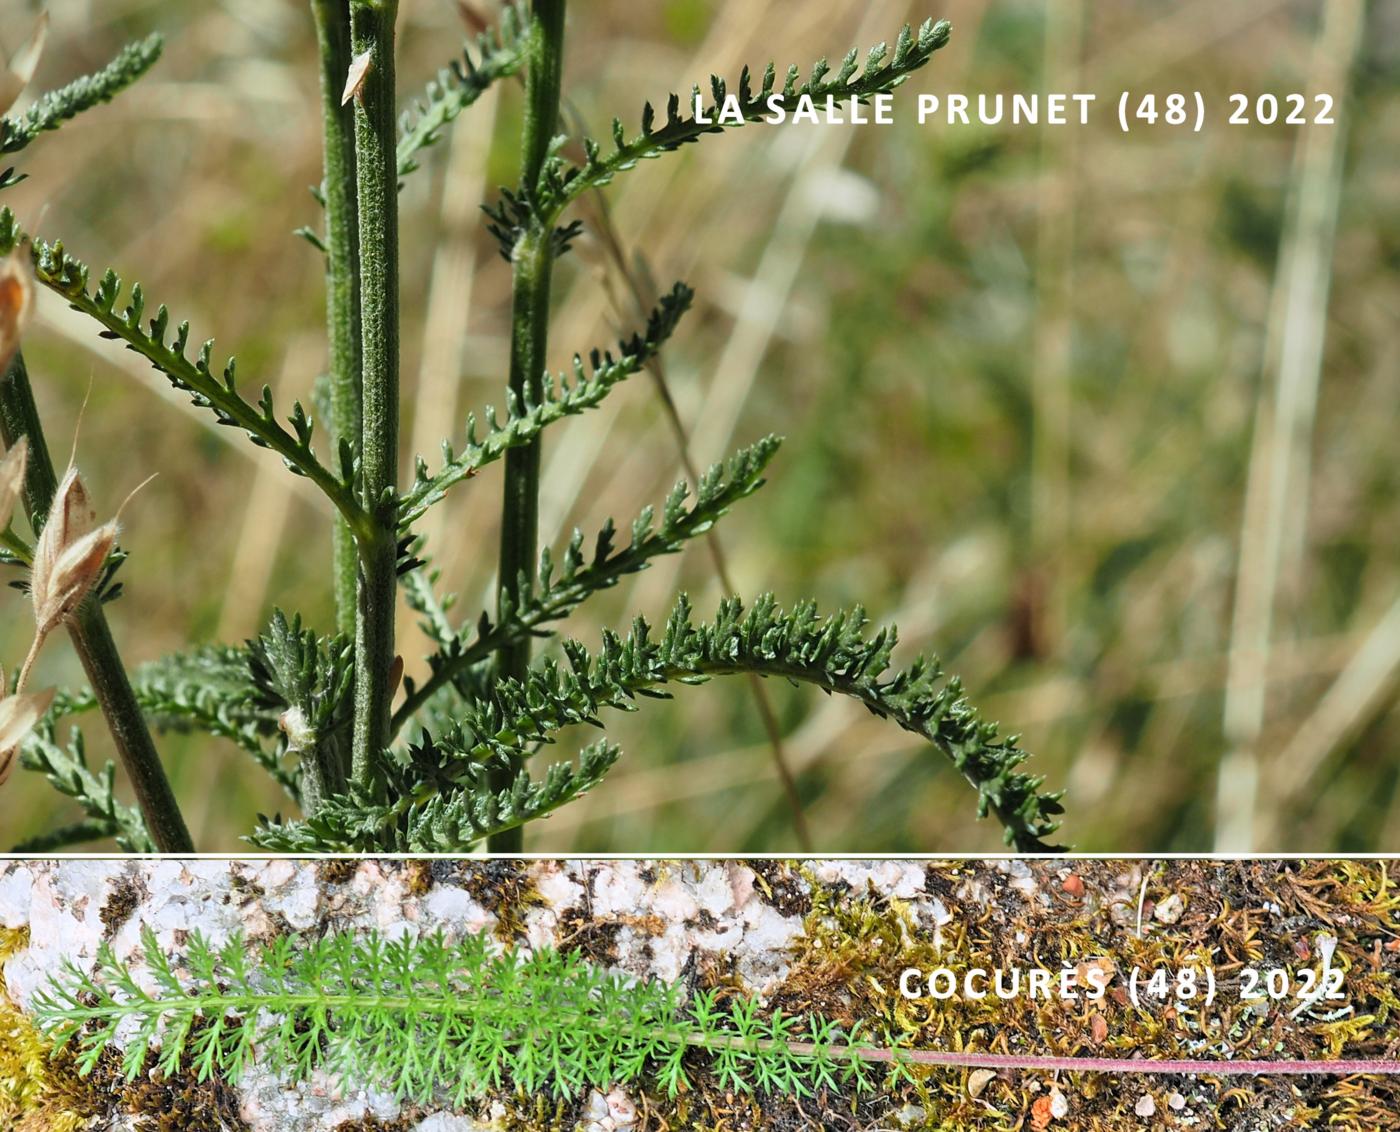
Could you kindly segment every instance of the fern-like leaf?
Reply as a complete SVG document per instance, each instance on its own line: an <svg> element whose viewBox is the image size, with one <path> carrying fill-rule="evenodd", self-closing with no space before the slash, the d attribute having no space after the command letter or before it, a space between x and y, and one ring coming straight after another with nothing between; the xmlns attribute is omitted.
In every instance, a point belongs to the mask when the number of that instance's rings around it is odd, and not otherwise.
<svg viewBox="0 0 1400 1132"><path fill-rule="evenodd" d="M617 384L641 371L671 335L693 299L693 291L679 282L650 315L646 329L619 343L619 353L593 351L586 369L582 358L575 357L572 381L562 374L556 379L548 375L543 399L537 404L509 398L506 419L499 421L493 408L486 412L486 433L478 438L476 416L468 417L466 445L459 453L449 442L443 444L443 465L437 473L430 473L425 461L418 459L414 481L402 495L399 505L399 530L403 534L454 486L503 456L509 449L529 443L547 426L568 416L580 414L598 405Z"/></svg>
<svg viewBox="0 0 1400 1132"><path fill-rule="evenodd" d="M468 44L461 58L440 71L424 92L400 117L400 139L397 146L398 173L402 177L418 169L416 154L423 149L436 143L442 129L478 100L491 84L520 71L525 59L525 31L528 26L528 13L523 3L513 3L504 8L498 28L482 33L473 44Z"/></svg>
<svg viewBox="0 0 1400 1132"><path fill-rule="evenodd" d="M542 635L542 626L567 617L591 595L616 585L621 579L646 569L654 558L678 552L689 541L704 534L738 502L757 491L764 484L763 474L782 440L771 435L707 470L692 494L685 481L677 483L663 505L658 524L655 510L649 506L632 522L630 543L618 549L615 526L609 520L593 540L591 553L585 554L583 534L576 530L557 567L547 548L542 554L537 577L520 588L526 599L520 608L495 623L486 614L475 624L454 632L446 621L446 609L438 605L421 572L410 575L409 602L425 616L423 627L441 646L430 660L431 676L420 685L406 680L404 703L395 714L396 730L414 716L440 689L489 659L503 645L526 635ZM462 694L471 694L473 688L461 687Z"/></svg>
<svg viewBox="0 0 1400 1132"><path fill-rule="evenodd" d="M36 278L102 327L101 336L121 341L166 376L173 386L189 394L194 405L212 411L220 424L243 429L254 444L277 452L291 471L311 479L336 506L356 530L363 530L367 521L354 493L355 468L348 444L342 446L339 478L319 462L311 446L314 424L299 401L295 403L285 426L278 418L270 388L265 385L257 405L247 402L237 388L235 359L229 358L218 377L211 367L213 340L206 341L193 361L187 357L190 327L187 321L175 328L172 339L169 310L162 305L146 327L142 322L147 302L140 284L131 287L124 310L118 306L123 281L109 269L93 291L89 292L89 268L66 252L61 242L35 242L31 248ZM0 254L8 254L25 238L9 208L0 211Z"/></svg>
<svg viewBox="0 0 1400 1132"><path fill-rule="evenodd" d="M895 89L931 60L933 53L948 42L951 28L947 21L927 21L916 31L904 26L891 53L883 42L870 50L862 63L858 51L853 49L834 73L824 57L815 64L805 82L794 64L779 87L774 66L770 62L755 89L751 72L745 67L734 92L744 123L758 122L771 114L770 98L777 99L773 105L790 114L805 96L822 105L827 98L864 100ZM720 111L730 90L722 78L711 76L711 104L701 117L693 113L701 88L695 86L689 106L683 107L679 95L672 94L667 102L664 124L657 125L655 109L648 103L643 112L640 132L629 139L620 120L613 123L613 151L604 155L602 145L591 139L584 140L585 160L581 166L568 166L556 159L546 168L542 190L533 204L548 225L562 209L588 191L604 185L639 162L669 153L708 134L721 132L735 123L719 123Z"/></svg>
<svg viewBox="0 0 1400 1132"><path fill-rule="evenodd" d="M686 597L678 602L659 641L653 638L649 624L639 617L626 638L608 632L596 657L575 641L564 644L567 667L547 660L522 683L502 682L492 702L478 706L472 726L511 734L520 744L546 743L559 728L594 719L602 708L633 709L635 697L665 695L665 685L701 683L717 675L744 673L783 677L851 697L876 714L925 739L942 752L978 792L979 816L994 814L1004 827L1007 841L1023 852L1049 851L1042 839L1056 830L1054 816L1063 811L1057 796L1040 793L1041 779L1018 771L1026 757L1013 738L1000 738L995 724L984 722L964 696L958 679L945 680L938 660L919 656L908 668L889 673L897 633L891 627L867 636L865 612L859 606L822 618L811 601L783 611L771 595L763 595L746 611L737 597L724 600L714 621L696 626Z"/></svg>
<svg viewBox="0 0 1400 1132"><path fill-rule="evenodd" d="M262 849L291 853L348 852L465 852L494 835L542 818L597 786L621 754L616 746L605 741L583 748L577 763L553 763L539 779L520 768L505 788L492 788L490 770L507 765L505 752L516 749L495 736L459 726L436 738L424 735L403 757L389 751L371 792L352 786L348 793L329 798L306 819L292 822L263 818L250 840Z"/></svg>
<svg viewBox="0 0 1400 1132"><path fill-rule="evenodd" d="M264 770L296 800L301 796L295 774L283 768L279 746L278 706L270 704L251 674L249 649L218 645L209 645L143 665L133 673L132 684L138 702L151 721L164 730L197 731L227 739L252 756Z"/></svg>
<svg viewBox="0 0 1400 1132"><path fill-rule="evenodd" d="M646 1083L673 1097L691 1088L689 1073L702 1065L732 1092L812 1096L821 1088L866 1093L876 1085L864 1040L826 1019L763 1013L755 999L706 989L687 995L683 984L632 978L555 949L499 950L485 934L469 934L449 944L440 933L394 939L343 932L303 941L283 934L252 951L238 935L217 947L196 933L174 963L148 926L143 931L139 966L120 960L105 942L90 972L71 962L32 999L37 1024L53 1042L76 1044L75 1062L88 1073L105 1054L118 1056L129 1079L144 1071L150 1049L159 1047L158 1069L169 1077L186 1068L202 1079L217 1074L236 1084L253 1061L299 1082L321 1067L344 1087L374 1086L420 1104L448 1099L455 1108L499 1090L572 1099L588 1089Z"/></svg>
<svg viewBox="0 0 1400 1132"><path fill-rule="evenodd" d="M69 697L60 694L45 719L22 743L20 765L25 769L42 773L56 790L79 804L87 816L87 821L67 829L65 843L111 837L124 852L154 853L155 846L138 811L118 801L115 795L115 766L109 760L97 775L89 767L82 732L74 727L65 746L56 739L56 722L80 709ZM14 846L14 852L44 852L59 847L53 834Z"/></svg>
<svg viewBox="0 0 1400 1132"><path fill-rule="evenodd" d="M157 34L128 45L108 64L96 73L78 79L57 90L43 94L22 116L0 118L0 154L14 153L25 148L41 133L57 129L66 121L91 108L108 101L147 72L161 55L162 39Z"/></svg>
<svg viewBox="0 0 1400 1132"><path fill-rule="evenodd" d="M255 641L250 642L246 659L256 695L265 712L275 714L282 741L279 757L292 753L300 760L301 772L297 781L309 809L320 805L325 796L344 789L344 741L348 737L353 679L353 646L342 637L322 638L309 628L303 628L299 614L289 621L281 610L276 610L267 630Z"/></svg>
<svg viewBox="0 0 1400 1132"><path fill-rule="evenodd" d="M499 680L486 697L467 704L458 726L443 744L426 739L424 750L461 752L468 768L445 766L431 778L429 763L415 762L401 786L419 785L409 795L346 798L320 826L258 838L265 847L307 850L317 837L366 851L381 847L372 839L388 835L396 846L411 840L414 851L456 851L460 843L433 844L436 827L411 815L438 812L464 788L470 793L463 803L490 805L478 786L478 769L526 758L568 726L597 723L605 709L634 710L637 697L667 697L669 685L697 685L720 675L751 673L805 683L857 700L874 713L931 742L978 791L979 815L994 814L1003 826L1007 841L1023 852L1052 851L1043 839L1055 831L1061 809L1057 795L1041 793L1042 780L1019 770L1026 757L1013 738L1000 738L995 724L984 722L965 698L957 678L945 680L939 662L920 656L909 667L890 672L896 634L892 628L868 634L865 613L858 607L822 618L812 602L785 611L767 594L746 611L739 599L725 599L713 621L696 625L688 599L681 597L659 639L641 617L626 638L607 632L596 655L574 640L564 642L565 664L547 658L522 682ZM434 794L444 794L444 802L433 806Z"/></svg>

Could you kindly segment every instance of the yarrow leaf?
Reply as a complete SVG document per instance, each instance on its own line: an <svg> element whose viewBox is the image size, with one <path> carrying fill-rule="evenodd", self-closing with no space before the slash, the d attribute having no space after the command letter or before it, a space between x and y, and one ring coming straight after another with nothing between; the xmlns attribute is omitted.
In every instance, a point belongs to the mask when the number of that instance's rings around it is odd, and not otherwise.
<svg viewBox="0 0 1400 1132"><path fill-rule="evenodd" d="M1042 780L1018 769L1027 757L1013 738L1000 738L996 725L983 721L965 697L957 678L945 679L939 661L921 656L906 668L890 671L896 635L892 628L868 634L865 612L858 606L823 618L810 601L783 611L770 594L762 596L747 610L736 597L723 601L713 621L696 624L688 599L681 597L659 638L641 617L625 637L607 631L596 654L574 640L563 643L564 663L545 658L523 681L497 680L486 697L467 703L454 730L440 740L424 739L419 753L377 794L360 793L319 814L317 824L267 827L255 839L265 847L298 852L318 843L366 851L391 847L425 851L455 851L465 847L458 832L476 837L479 825L433 825L449 807L454 821L474 806L489 810L504 800L485 785L485 769L525 758L569 726L598 723L604 709L634 711L637 697L667 697L670 686L702 684L715 676L744 673L780 677L850 697L874 713L923 738L944 755L978 792L980 815L996 815L1008 842L1024 853L1052 851L1043 839L1055 831L1059 795L1041 793ZM444 831L450 841L434 841Z"/></svg>
<svg viewBox="0 0 1400 1132"><path fill-rule="evenodd" d="M278 722L279 706L271 702L255 681L252 670L253 658L249 649L223 645L208 645L143 665L133 673L133 687L138 702L155 725L165 730L198 731L229 740L249 755L296 800L301 795L295 774L282 767Z"/></svg>
<svg viewBox="0 0 1400 1132"><path fill-rule="evenodd" d="M162 304L147 326L142 325L147 301L139 283L131 286L124 310L119 305L123 282L110 268L93 291L89 289L89 268L67 253L61 242L38 242L31 245L36 280L67 299L72 308L91 317L102 327L101 336L123 342L127 348L145 358L177 388L189 394L193 405L210 410L220 424L242 429L254 445L276 451L291 472L311 479L357 530L364 524L363 512L354 494L353 469L343 467L339 477L320 463L311 446L314 423L300 402L295 402L285 424L278 418L270 388L265 385L257 404L249 403L237 389L235 359L229 358L218 376L211 367L213 340L206 341L193 361L188 356L190 323L180 322L172 339L169 310ZM24 238L9 208L0 211L0 255L9 254Z"/></svg>
<svg viewBox="0 0 1400 1132"><path fill-rule="evenodd" d="M0 154L14 153L25 148L41 133L59 128L64 122L93 107L108 101L147 72L159 58L164 43L159 35L152 35L143 40L129 44L106 66L93 74L78 79L57 90L44 94L21 116L0 118Z"/></svg>
<svg viewBox="0 0 1400 1132"><path fill-rule="evenodd" d="M537 404L508 395L506 420L499 420L494 409L486 410L486 432L478 438L476 416L467 418L465 444L459 452L450 442L444 442L442 468L431 474L423 458L417 460L414 482L402 493L399 504L399 530L403 534L454 486L503 456L509 449L529 443L553 422L595 408L617 384L641 371L671 335L692 301L693 291L679 282L650 315L645 329L620 342L617 355L595 350L589 357L587 369L582 358L575 356L572 377L546 375L544 397Z"/></svg>
<svg viewBox="0 0 1400 1132"><path fill-rule="evenodd" d="M929 61L950 39L951 24L929 19L915 31L906 25L899 33L893 53L882 43L869 50L862 65L858 51L853 48L834 74L825 58L817 61L805 82L797 65L790 67L779 86L774 65L770 63L754 88L752 72L745 67L733 92L722 78L711 76L709 104L699 116L694 112L698 101L704 106L700 86L694 86L690 101L683 108L680 96L671 93L666 106L664 124L656 125L656 112L650 103L643 110L640 132L629 138L621 121L614 119L610 154L594 139L584 139L584 164L573 166L555 158L548 163L542 179L542 190L531 203L544 224L549 224L566 206L590 190L600 188L641 161L656 158L739 123L719 120L728 95L735 96L742 123L758 122L771 115L774 105L789 115L805 98L822 105L827 99L864 101L895 89Z"/></svg>
<svg viewBox="0 0 1400 1132"><path fill-rule="evenodd" d="M56 790L79 804L88 817L85 822L16 845L12 852L43 854L76 842L111 837L124 852L147 853L155 851L155 846L139 812L117 800L115 792L115 766L109 760L96 775L89 767L82 732L74 726L65 746L56 737L56 722L84 708L80 700L61 694L55 700L46 719L21 744L21 767L44 775Z"/></svg>
<svg viewBox="0 0 1400 1132"><path fill-rule="evenodd" d="M541 819L596 787L621 755L616 745L604 741L583 748L575 765L567 762L550 765L538 779L520 767L504 787L492 785L491 770L505 766L516 749L497 735L481 734L459 724L440 737L424 735L404 753L388 751L372 788L365 790L352 784L347 792L327 799L305 819L297 821L263 818L250 840L264 850L289 853L328 852L463 852L499 833Z"/></svg>
<svg viewBox="0 0 1400 1132"><path fill-rule="evenodd" d="M519 587L526 597L520 607L494 623L488 615L455 631L445 620L445 609L437 604L420 570L407 585L410 604L426 617L425 628L441 647L429 660L432 675L418 687L408 680L404 703L395 714L396 729L406 723L441 688L488 660L501 645L526 635L543 635L545 625L569 616L593 594L616 585L621 579L646 569L654 558L680 551L687 542L708 532L733 506L763 486L763 473L781 445L781 438L769 436L707 470L692 493L685 481L677 483L662 506L659 523L655 509L647 506L631 524L629 544L619 548L616 528L610 519L598 532L586 554L583 532L576 530L557 565L548 548L542 553L536 576Z"/></svg>
<svg viewBox="0 0 1400 1132"><path fill-rule="evenodd" d="M326 794L344 790L345 741L350 728L353 679L353 645L342 637L321 638L311 628L303 628L299 614L289 619L279 608L261 637L249 643L246 655L248 669L258 702L267 713L275 715L281 739L277 760L290 753L299 759L298 800L304 795L307 808L319 807Z"/></svg>
<svg viewBox="0 0 1400 1132"><path fill-rule="evenodd" d="M252 949L239 934L218 947L196 932L174 962L147 925L136 962L123 961L104 941L90 971L71 961L32 998L38 1027L59 1046L71 1043L79 1070L90 1073L104 1053L117 1054L128 1079L144 1071L149 1050L158 1049L158 1069L169 1077L187 1068L201 1079L217 1074L236 1085L255 1059L299 1082L321 1069L343 1087L372 1085L416 1104L447 1100L456 1108L499 1089L568 1098L618 1085L653 1084L672 1097L692 1088L690 1074L703 1065L734 1093L812 1095L823 1088L868 1092L876 1083L858 1026L847 1031L828 1019L763 1011L747 996L628 976L591 963L577 951L500 949L486 934L468 934L451 943L440 932L392 939L373 933L340 932L310 939L281 935Z"/></svg>
<svg viewBox="0 0 1400 1132"><path fill-rule="evenodd" d="M398 176L406 176L418 168L416 157L419 151L436 143L442 129L478 100L494 82L517 73L524 66L528 12L523 3L516 2L505 7L497 28L482 33L464 49L461 59L453 61L428 84L422 96L400 115L400 139L397 146Z"/></svg>

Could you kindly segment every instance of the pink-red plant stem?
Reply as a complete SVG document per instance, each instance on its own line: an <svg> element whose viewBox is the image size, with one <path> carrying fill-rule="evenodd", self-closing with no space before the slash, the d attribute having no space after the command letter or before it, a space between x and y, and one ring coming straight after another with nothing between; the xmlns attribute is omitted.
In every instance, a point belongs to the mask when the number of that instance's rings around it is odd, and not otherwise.
<svg viewBox="0 0 1400 1132"><path fill-rule="evenodd" d="M1259 1059L1162 1059L1003 1054L972 1051L937 1051L839 1046L819 1047L812 1043L790 1042L787 1047L797 1055L814 1055L820 1052L838 1059L855 1055L869 1062L895 1062L974 1069L1086 1072L1114 1074L1196 1075L1325 1075L1332 1076L1369 1075L1400 1076L1400 1060L1372 1059L1309 1060Z"/></svg>

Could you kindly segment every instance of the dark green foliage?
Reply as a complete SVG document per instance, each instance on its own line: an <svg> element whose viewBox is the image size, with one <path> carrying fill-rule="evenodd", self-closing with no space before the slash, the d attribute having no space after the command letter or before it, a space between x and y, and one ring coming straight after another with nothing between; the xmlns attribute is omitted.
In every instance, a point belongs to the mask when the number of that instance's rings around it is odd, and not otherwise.
<svg viewBox="0 0 1400 1132"><path fill-rule="evenodd" d="M400 496L399 530L407 531L431 506L442 499L447 490L503 456L509 449L526 444L551 423L596 407L617 384L641 371L674 331L693 298L693 291L679 282L650 315L645 330L620 343L618 356L595 350L590 355L586 369L582 357L575 357L572 379L562 374L546 381L544 397L537 403L523 402L507 393L507 417L499 422L494 409L486 410L486 434L478 439L476 416L467 418L465 447L458 453L448 440L443 443L443 467L432 475L421 457L417 462L414 481Z"/></svg>
<svg viewBox="0 0 1400 1132"><path fill-rule="evenodd" d="M762 474L781 442L778 437L768 437L707 471L693 496L684 480L676 485L663 506L659 527L653 508L646 508L631 524L631 540L624 549L615 547L616 529L610 519L595 537L591 555L585 555L583 534L576 530L557 567L548 548L542 554L537 575L521 587L527 602L495 624L485 612L476 623L455 631L445 620L446 609L436 606L421 574L409 588L410 603L427 617L425 627L441 648L431 659L432 677L420 687L408 681L406 701L394 717L402 725L439 688L487 660L503 641L526 635L541 635L541 626L567 617L591 596L646 568L655 557L680 551L689 540L705 534L733 505L762 487Z"/></svg>
<svg viewBox="0 0 1400 1132"><path fill-rule="evenodd" d="M152 723L161 730L203 733L229 740L252 757L295 798L300 795L295 777L281 767L276 740L280 734L277 719L280 708L269 703L251 677L249 650L230 646L208 645L142 665L131 674L136 700ZM86 688L82 693L65 697L63 714L86 712L97 708L95 697Z"/></svg>
<svg viewBox="0 0 1400 1132"><path fill-rule="evenodd" d="M261 750L265 739L276 731L275 713L260 702L257 687L250 678L247 650L219 645L210 645L144 665L134 673L134 683L144 708L156 724L168 729L204 731L225 738L253 754Z"/></svg>
<svg viewBox="0 0 1400 1132"><path fill-rule="evenodd" d="M310 628L303 628L299 614L289 620L281 610L275 610L267 630L242 653L245 678L251 673L251 684L265 713L279 713L294 709L303 716L305 724L322 735L337 730L348 722L348 695L352 678L352 647L342 637L321 638Z"/></svg>
<svg viewBox="0 0 1400 1132"><path fill-rule="evenodd" d="M90 316L103 327L102 336L124 342L127 348L144 357L177 388L189 394L194 405L212 411L220 424L242 429L255 445L276 451L290 470L311 479L349 518L359 521L360 513L351 488L355 472L348 450L343 451L339 478L320 464L311 447L314 424L298 401L287 419L291 432L278 420L270 388L265 385L256 406L245 400L237 388L235 359L229 358L218 377L211 368L213 339L205 341L193 362L187 357L190 329L188 321L179 324L170 338L170 313L163 304L144 327L145 297L139 283L132 286L124 310L118 307L123 281L109 268L93 292L89 292L89 268L66 252L61 242L37 242L31 247L37 280L66 298L73 308ZM9 253L23 237L10 210L0 211L0 255Z"/></svg>
<svg viewBox="0 0 1400 1132"><path fill-rule="evenodd" d="M599 725L603 709L635 710L636 698L666 696L670 685L695 685L719 675L754 673L813 684L828 692L846 695L936 746L978 791L982 814L995 813L1005 827L1008 841L1021 851L1042 851L1060 808L1057 796L1039 793L1040 780L1017 770L1025 757L1013 740L998 737L996 725L982 721L955 679L945 681L938 661L919 657L907 668L889 673L896 636L892 629L867 635L865 614L859 607L822 618L812 602L784 611L766 594L747 612L737 598L725 600L712 623L694 624L688 599L681 598L659 639L642 617L625 638L607 632L596 656L573 640L564 643L565 664L547 658L522 682L498 680L485 698L465 704L458 725L440 739L425 738L375 794L347 798L306 826L270 826L255 838L264 848L304 852L316 844L363 851L390 838L395 849L458 851L495 828L508 828L523 811L529 821L595 784L617 752L590 748L579 776L555 766L545 780L556 785L545 805L534 800L528 780L516 778L505 792L486 786L483 769L531 754L562 730L580 724Z"/></svg>
<svg viewBox="0 0 1400 1132"><path fill-rule="evenodd" d="M319 34L327 138L353 125L353 146L335 183L354 181L353 193L320 194L342 212L339 238L320 242L343 301L331 313L337 394L335 459L324 464L313 449L314 421L299 402L283 420L266 386L255 404L239 392L232 358L216 372L210 340L190 359L188 322L174 328L164 305L147 320L143 292L109 271L91 288L88 269L54 240L29 247L37 280L96 322L100 334L139 354L220 423L240 430L318 488L339 510L338 635L329 637L278 611L264 635L244 648L206 646L138 670L132 683L135 706L161 728L200 730L235 742L286 789L303 816L262 820L251 840L277 851L461 851L540 819L598 784L620 755L615 745L601 741L532 775L527 764L565 729L724 674L775 676L854 699L937 749L976 788L980 813L996 815L1016 849L1043 851L1061 806L1020 768L1026 756L973 709L934 659L893 666L894 629L871 632L859 606L824 618L811 601L783 610L770 595L746 605L727 596L713 620L696 624L683 596L658 636L640 616L626 636L606 632L596 652L572 640L531 665L528 648L593 596L707 533L728 510L759 488L780 441L767 436L637 517L623 546L610 519L588 544L578 531L559 556L537 552L539 445L546 427L597 406L616 386L654 362L694 300L679 283L613 352L594 351L557 377L544 371L552 264L582 228L561 216L571 203L639 163L726 128L717 120L730 89L715 77L704 122L672 95L662 122L649 105L635 137L614 122L612 152L585 138L581 165L568 164L557 130L565 0L508 6L497 30L480 36L407 113L394 113L394 4L318 3ZM511 371L504 416L469 417L461 447L446 442L437 472L418 459L411 484L398 488L398 179L416 168L416 156L495 80L528 71L521 185L487 208L488 224L515 272ZM499 600L474 622L455 624L415 526L448 491L507 454ZM948 40L948 24L929 22L832 69L823 59L808 74L743 71L734 90L744 122L768 116L772 97L789 112L804 98L868 99L897 88ZM54 722L101 699L66 695L27 748L23 762L80 802L89 817L45 844L101 833L132 847L149 845L141 817L114 801L110 767L103 779L88 772L77 732L67 750L54 742ZM43 99L27 118L5 123L4 152L114 92L151 65L159 44L154 40L131 48L103 73ZM425 681L405 680L401 705L391 712L400 670L394 626L396 586L402 586L435 646ZM174 1050L188 1037L206 1069L224 1057L218 1025L195 1036L180 1018ZM345 38L367 69L343 110L335 85L345 68ZM25 241L12 214L0 210L0 255ZM230 951L228 980L250 988ZM216 960L206 950L200 962L212 987ZM159 975L172 996L181 993L168 971ZM304 1041L288 1057L309 1057Z"/></svg>
<svg viewBox="0 0 1400 1132"><path fill-rule="evenodd" d="M777 85L774 65L769 63L755 91L748 67L743 70L736 90L744 122L757 122L770 114L769 96L780 95L782 109L790 113L805 95L823 104L828 96L838 99L863 99L895 89L931 59L933 53L948 42L951 28L947 21L928 20L915 32L907 26L901 30L892 55L884 42L869 50L862 67L858 50L851 49L834 75L826 59L818 60L804 83L797 65L790 66L781 86ZM641 132L628 140L623 123L615 118L612 131L613 152L605 156L598 142L585 138L585 163L575 168L556 161L546 172L546 190L536 206L547 215L558 211L590 190L604 185L642 160L659 157L703 136L731 127L718 123L719 111L730 91L722 78L711 76L711 104L705 111L706 124L697 121L693 109L701 87L694 87L690 103L683 107L678 95L672 94L667 103L664 125L657 127L655 110L649 102L642 113Z"/></svg>
<svg viewBox="0 0 1400 1132"><path fill-rule="evenodd" d="M538 780L525 768L515 769L504 787L492 783L491 770L509 765L506 753L520 750L497 735L479 735L459 723L440 739L425 735L404 753L392 752L378 769L377 781L367 790L352 784L348 792L327 800L308 819L287 822L264 818L250 840L264 850L289 853L338 852L462 852L472 849L492 836L542 818L596 786L620 756L619 748L603 740L580 751L577 767L569 763L552 764Z"/></svg>
<svg viewBox="0 0 1400 1132"><path fill-rule="evenodd" d="M307 808L315 808L327 795L344 789L347 735L351 721L351 695L354 677L353 646L341 637L321 638L312 630L303 628L299 614L290 621L277 609L265 634L249 644L246 661L251 681L266 712L275 713L284 742L278 755L294 754L299 758L302 772L296 783Z"/></svg>
<svg viewBox="0 0 1400 1132"><path fill-rule="evenodd" d="M159 35L153 35L144 40L128 45L103 69L40 97L22 117L0 117L0 153L7 154L21 151L43 132L57 129L65 122L82 112L107 101L142 76L159 58L164 43Z"/></svg>
<svg viewBox="0 0 1400 1132"><path fill-rule="evenodd" d="M250 953L239 936L217 947L196 933L176 966L148 928L143 932L143 959L153 991L104 943L90 975L72 964L34 997L38 1024L58 1043L76 1042L79 1071L89 1073L106 1050L119 1048L128 1079L145 1071L148 1050L159 1046L158 1069L167 1076L191 1070L201 1081L217 1074L236 1083L255 1057L301 1081L320 1067L346 1087L373 1085L420 1104L447 1099L455 1108L495 1090L573 1098L584 1091L645 1082L673 1096L689 1090L697 1067L713 1073L719 1088L736 1092L806 1096L845 1085L864 1093L877 1083L858 1034L815 1016L763 1015L754 999L705 989L687 996L681 984L635 979L600 968L574 952L497 950L479 933L449 944L440 934L395 940L343 932L304 942L283 935Z"/></svg>
<svg viewBox="0 0 1400 1132"><path fill-rule="evenodd" d="M155 848L139 812L118 801L115 795L115 766L107 761L99 775L89 769L82 732L74 727L65 746L56 737L57 720L84 706L59 696L46 720L26 739L22 747L21 767L44 774L58 792L76 801L88 816L86 821L15 846L13 852L35 854L52 851L85 840L110 836L126 852L153 852Z"/></svg>
<svg viewBox="0 0 1400 1132"><path fill-rule="evenodd" d="M502 13L499 28L480 34L474 46L468 43L460 60L454 60L429 83L423 95L399 117L400 137L397 149L398 172L402 178L417 169L416 155L420 150L436 143L442 130L477 100L493 82L518 73L524 62L524 32L528 22L528 12L523 2L509 4Z"/></svg>

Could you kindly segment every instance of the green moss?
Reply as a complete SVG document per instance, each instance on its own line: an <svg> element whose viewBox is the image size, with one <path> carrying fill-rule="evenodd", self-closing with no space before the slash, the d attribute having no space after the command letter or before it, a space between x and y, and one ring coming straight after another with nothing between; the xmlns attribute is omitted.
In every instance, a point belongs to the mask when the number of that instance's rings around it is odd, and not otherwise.
<svg viewBox="0 0 1400 1132"><path fill-rule="evenodd" d="M581 1107L579 1103L541 1096L529 1097L516 1094L504 1099L505 1115L500 1124L502 1132L574 1132L581 1122Z"/></svg>
<svg viewBox="0 0 1400 1132"><path fill-rule="evenodd" d="M152 1053L141 1075L130 1081L121 1073L119 1059L114 1056L104 1057L91 1074L80 1079L83 1091L78 1100L87 1102L87 1111L94 1116L108 1116L115 1111L141 1118L140 1127L151 1132L249 1132L249 1126L243 1121L236 1092L218 1076L201 1082L194 1073L187 1070L168 1078L155 1069L155 1057Z"/></svg>
<svg viewBox="0 0 1400 1132"><path fill-rule="evenodd" d="M66 1078L49 1063L50 1048L23 1013L14 1006L6 992L3 970L4 960L28 946L28 929L0 929L0 1127L21 1132L74 1132L82 1125L82 1115L63 1104Z"/></svg>
<svg viewBox="0 0 1400 1132"><path fill-rule="evenodd" d="M430 862L421 860L410 860L405 863L406 886L410 895L414 897L421 897L425 895L431 890L435 883Z"/></svg>

